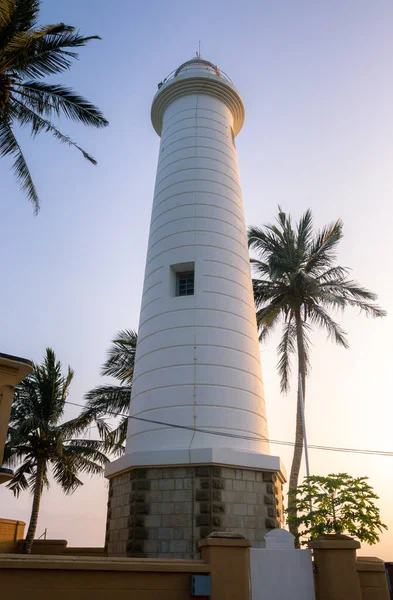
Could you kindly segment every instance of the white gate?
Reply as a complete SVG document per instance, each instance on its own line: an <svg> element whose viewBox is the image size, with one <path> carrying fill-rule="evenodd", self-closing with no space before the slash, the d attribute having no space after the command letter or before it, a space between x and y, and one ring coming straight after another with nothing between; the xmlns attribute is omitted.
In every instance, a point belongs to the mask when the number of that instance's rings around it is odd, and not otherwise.
<svg viewBox="0 0 393 600"><path fill-rule="evenodd" d="M311 551L295 549L294 544L294 536L284 529L276 529L265 535L266 549L250 548L251 600L315 600L315 595Z"/></svg>

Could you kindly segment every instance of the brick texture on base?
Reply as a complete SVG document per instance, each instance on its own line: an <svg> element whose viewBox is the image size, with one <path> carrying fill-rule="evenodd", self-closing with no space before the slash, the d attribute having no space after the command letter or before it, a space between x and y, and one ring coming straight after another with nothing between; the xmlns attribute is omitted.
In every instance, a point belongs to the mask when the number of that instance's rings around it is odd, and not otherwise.
<svg viewBox="0 0 393 600"><path fill-rule="evenodd" d="M198 558L198 542L214 531L239 533L253 542L254 547L264 547L264 535L270 530L281 526L283 515L282 485L275 473L250 469L206 465L208 466L186 466L150 468L135 468L110 479L106 539L106 549L109 556L122 556L156 558Z"/></svg>

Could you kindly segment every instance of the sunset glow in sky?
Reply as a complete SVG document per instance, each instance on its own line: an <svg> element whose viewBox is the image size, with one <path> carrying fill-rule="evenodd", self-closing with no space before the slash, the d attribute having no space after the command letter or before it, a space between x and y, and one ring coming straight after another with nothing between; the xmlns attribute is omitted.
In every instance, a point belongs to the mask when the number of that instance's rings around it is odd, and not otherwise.
<svg viewBox="0 0 393 600"><path fill-rule="evenodd" d="M379 295L379 304L389 312L386 319L372 320L351 311L337 318L349 334L350 350L344 350L327 341L323 332L312 335L312 369L307 388L307 425L309 444L393 451L391 385L393 325L392 257L393 253L393 5L391 0L322 0L231 1L116 0L109 5L106 0L42 0L42 23L64 22L75 25L86 35L97 34L103 38L80 51L80 59L70 73L59 78L98 105L111 123L106 130L90 130L63 120L62 129L96 157L99 165L94 168L76 152L45 135L31 141L26 131L19 136L41 197L42 207L38 218L18 188L7 159L1 159L1 224L0 251L3 261L0 301L0 351L40 361L47 346L52 346L65 367L69 364L76 370L69 401L83 403L83 394L104 380L98 375L112 336L121 328L137 328L159 140L150 123L150 105L159 80L195 54L200 39L202 56L227 71L245 100L246 122L236 141L247 224L261 225L274 220L279 204L296 219L311 206L317 228L340 217L344 223L344 239L340 245L339 264L353 268L353 278ZM86 479L86 485L69 498L54 486L44 494L37 533L48 530L48 537L68 540L70 545L103 546L108 485L105 479ZM393 561L393 457L310 450L311 473L347 472L354 476L367 475L379 496L383 520L390 528L372 550L364 544L361 553ZM293 442L295 429L295 385L287 397L280 394L275 351L278 339L273 337L261 350L270 439ZM17 501L3 485L0 489L0 517L29 521L31 497L24 493ZM273 443L270 452L280 455L289 472L293 449ZM76 416L78 409L70 406L66 416Z"/></svg>

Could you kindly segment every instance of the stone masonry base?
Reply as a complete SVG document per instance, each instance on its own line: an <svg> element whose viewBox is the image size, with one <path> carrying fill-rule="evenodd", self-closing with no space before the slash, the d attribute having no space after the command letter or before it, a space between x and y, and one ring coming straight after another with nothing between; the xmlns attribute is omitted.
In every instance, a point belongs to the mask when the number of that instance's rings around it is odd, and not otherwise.
<svg viewBox="0 0 393 600"><path fill-rule="evenodd" d="M122 556L156 558L192 558L198 556L198 542L214 531L239 533L252 541L254 547L264 547L264 536L269 530L282 526L282 485L276 473L258 470L207 465L203 466L191 466L135 468L110 479L106 539L106 549L109 556Z"/></svg>

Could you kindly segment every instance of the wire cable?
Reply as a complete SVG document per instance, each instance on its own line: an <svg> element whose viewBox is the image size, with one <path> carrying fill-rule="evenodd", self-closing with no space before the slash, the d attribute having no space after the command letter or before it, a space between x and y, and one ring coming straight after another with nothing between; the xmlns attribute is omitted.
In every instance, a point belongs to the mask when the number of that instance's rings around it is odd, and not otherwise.
<svg viewBox="0 0 393 600"><path fill-rule="evenodd" d="M296 442L270 439L263 436L248 436L199 428L195 428L191 426L182 425L150 419L129 415L123 413L107 410L102 414L107 414L116 417L120 417L167 427L185 430L224 437L258 442L265 441L274 445L295 446ZM352 448L318 445L309 444L308 447L312 449L328 451L367 455L388 456L393 457L393 451L372 450L366 449ZM65 400L67 404L86 409L85 405Z"/></svg>

